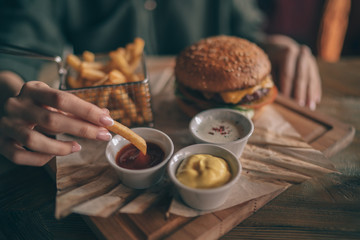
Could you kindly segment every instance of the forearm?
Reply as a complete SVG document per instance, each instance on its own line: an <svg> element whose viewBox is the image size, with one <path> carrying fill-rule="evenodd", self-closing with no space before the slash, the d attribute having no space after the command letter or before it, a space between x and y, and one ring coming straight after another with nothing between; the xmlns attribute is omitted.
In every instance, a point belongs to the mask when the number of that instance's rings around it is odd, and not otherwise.
<svg viewBox="0 0 360 240"><path fill-rule="evenodd" d="M8 98L18 95L24 83L20 76L10 71L0 71L0 116L4 115L3 114L4 109L3 108L4 104Z"/></svg>

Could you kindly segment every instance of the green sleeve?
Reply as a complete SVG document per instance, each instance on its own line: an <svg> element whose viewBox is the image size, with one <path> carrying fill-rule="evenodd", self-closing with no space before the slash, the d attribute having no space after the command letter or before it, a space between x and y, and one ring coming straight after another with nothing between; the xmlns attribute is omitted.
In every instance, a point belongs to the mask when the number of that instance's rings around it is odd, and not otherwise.
<svg viewBox="0 0 360 240"><path fill-rule="evenodd" d="M259 43L263 40L264 36L264 15L258 6L256 1L252 0L233 0L232 12L231 29L232 34L242 37L254 42Z"/></svg>
<svg viewBox="0 0 360 240"><path fill-rule="evenodd" d="M19 0L13 0L11 1L0 1L0 45L5 43L31 49L52 55L58 55L61 53L65 40L61 32L60 16L58 11L61 6L61 1L54 0L50 1L34 0L35 1ZM44 61L27 59L0 54L0 70L10 70L15 72L21 76L26 81L37 79L37 73Z"/></svg>

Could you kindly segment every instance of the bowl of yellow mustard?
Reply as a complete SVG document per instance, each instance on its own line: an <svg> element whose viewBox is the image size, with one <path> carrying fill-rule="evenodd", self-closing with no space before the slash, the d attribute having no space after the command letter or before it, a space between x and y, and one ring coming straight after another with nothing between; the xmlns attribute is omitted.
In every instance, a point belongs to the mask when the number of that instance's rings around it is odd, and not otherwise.
<svg viewBox="0 0 360 240"><path fill-rule="evenodd" d="M233 186L239 179L241 174L242 168L241 164L237 157L230 151L224 147L212 144L195 144L184 148L175 153L170 160L167 168L169 177L176 188L180 196L184 203L193 208L201 210L212 210L217 208L224 204Z"/></svg>

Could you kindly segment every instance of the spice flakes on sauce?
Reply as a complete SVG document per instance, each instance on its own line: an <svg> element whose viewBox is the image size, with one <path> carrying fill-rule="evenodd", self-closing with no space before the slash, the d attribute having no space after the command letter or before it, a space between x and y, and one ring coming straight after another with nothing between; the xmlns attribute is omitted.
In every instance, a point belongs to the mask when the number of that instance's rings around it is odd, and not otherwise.
<svg viewBox="0 0 360 240"><path fill-rule="evenodd" d="M242 136L242 130L238 121L230 121L222 120L210 119L206 121L205 121L200 125L198 130L197 131L200 136L200 137L209 142L220 143L224 143L234 141L238 139Z"/></svg>

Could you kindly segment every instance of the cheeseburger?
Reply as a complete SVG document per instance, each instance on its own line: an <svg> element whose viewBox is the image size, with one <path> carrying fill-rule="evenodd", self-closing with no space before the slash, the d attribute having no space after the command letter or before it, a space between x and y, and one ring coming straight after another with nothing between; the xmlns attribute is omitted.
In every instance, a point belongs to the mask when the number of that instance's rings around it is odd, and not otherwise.
<svg viewBox="0 0 360 240"><path fill-rule="evenodd" d="M273 82L270 74L271 70L271 64L268 57L264 51L255 44L239 37L227 36L217 36L204 39L184 49L176 58L175 74L177 87L177 98L182 109L190 115L193 115L199 111L216 107L228 107L246 111L258 108L274 101L277 94L277 90Z"/></svg>

